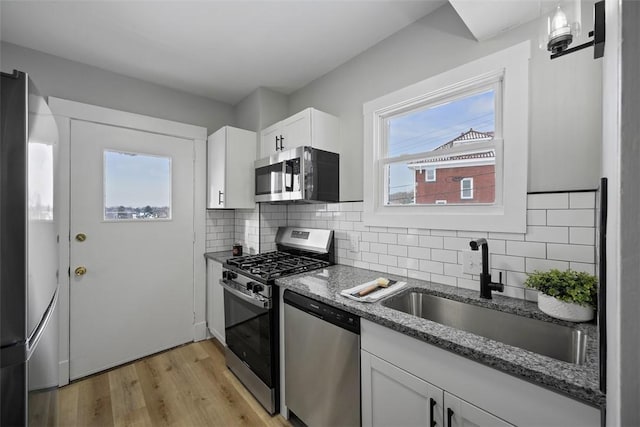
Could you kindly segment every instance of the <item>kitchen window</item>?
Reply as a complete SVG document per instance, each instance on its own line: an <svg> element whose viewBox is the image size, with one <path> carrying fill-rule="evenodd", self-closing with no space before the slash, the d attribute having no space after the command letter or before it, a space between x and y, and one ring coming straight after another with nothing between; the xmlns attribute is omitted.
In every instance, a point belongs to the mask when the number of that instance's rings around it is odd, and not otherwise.
<svg viewBox="0 0 640 427"><path fill-rule="evenodd" d="M453 69L364 104L364 220L367 225L467 230L526 232L526 211L528 132L528 66L530 54L529 42L525 42Z"/></svg>

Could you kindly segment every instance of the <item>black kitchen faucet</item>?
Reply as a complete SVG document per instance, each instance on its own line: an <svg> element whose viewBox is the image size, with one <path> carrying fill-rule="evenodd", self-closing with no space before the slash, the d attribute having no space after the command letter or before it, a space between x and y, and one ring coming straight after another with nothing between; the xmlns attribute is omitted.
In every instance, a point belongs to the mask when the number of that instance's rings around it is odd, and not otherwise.
<svg viewBox="0 0 640 427"><path fill-rule="evenodd" d="M492 291L504 292L504 286L502 282L502 272L499 273L499 282L497 283L491 281L491 274L489 273L488 246L487 240L483 238L480 238L470 241L471 250L476 251L481 247L482 253L482 272L480 276L480 298L492 299Z"/></svg>

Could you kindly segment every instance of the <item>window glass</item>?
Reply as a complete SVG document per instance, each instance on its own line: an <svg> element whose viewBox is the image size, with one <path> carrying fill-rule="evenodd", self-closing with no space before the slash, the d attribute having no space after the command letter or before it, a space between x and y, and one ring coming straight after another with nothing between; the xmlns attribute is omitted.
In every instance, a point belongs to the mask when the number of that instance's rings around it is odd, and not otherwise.
<svg viewBox="0 0 640 427"><path fill-rule="evenodd" d="M104 155L104 219L111 221L171 220L171 158L146 154L111 151L105 150Z"/></svg>
<svg viewBox="0 0 640 427"><path fill-rule="evenodd" d="M496 93L495 84L491 84L489 89L485 88L461 94L446 101L432 102L407 112L387 118L387 184L386 205L409 205L467 203L493 203L495 199L495 173L496 151L490 143L496 135ZM463 197L460 188L460 181L466 177L475 177L482 189L482 198ZM406 159L395 163L394 158Z"/></svg>
<svg viewBox="0 0 640 427"><path fill-rule="evenodd" d="M474 195L473 194L473 178L463 178L461 181L460 187L461 191L460 198L464 200L465 199L473 199Z"/></svg>

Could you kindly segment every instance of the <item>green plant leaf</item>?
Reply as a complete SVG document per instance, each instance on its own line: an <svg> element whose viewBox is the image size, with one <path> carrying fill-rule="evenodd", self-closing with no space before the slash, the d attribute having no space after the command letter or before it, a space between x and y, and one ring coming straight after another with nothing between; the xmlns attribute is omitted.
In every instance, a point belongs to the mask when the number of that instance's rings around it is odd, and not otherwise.
<svg viewBox="0 0 640 427"><path fill-rule="evenodd" d="M545 272L537 271L529 274L525 282L525 286L535 289L545 294L556 298L563 301L596 308L597 290L597 281L596 277L584 272L578 272L570 269L565 271L561 271L556 269L553 269Z"/></svg>

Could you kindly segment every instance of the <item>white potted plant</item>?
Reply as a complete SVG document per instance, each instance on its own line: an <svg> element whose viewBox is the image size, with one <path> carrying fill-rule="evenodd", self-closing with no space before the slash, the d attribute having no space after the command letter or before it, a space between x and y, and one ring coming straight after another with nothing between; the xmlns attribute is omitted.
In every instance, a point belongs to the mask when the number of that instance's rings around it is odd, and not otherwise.
<svg viewBox="0 0 640 427"><path fill-rule="evenodd" d="M585 322L593 319L596 305L597 285L596 277L587 273L570 270L562 271L554 269L544 272L536 271L528 275L525 285L539 291L538 298L538 306L541 311L555 318L576 322Z"/></svg>

